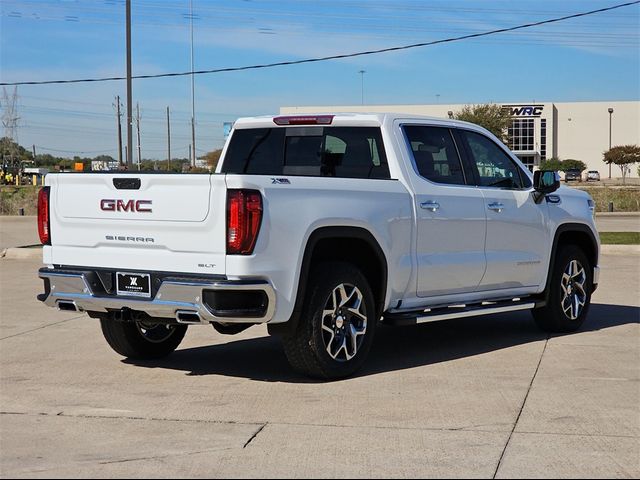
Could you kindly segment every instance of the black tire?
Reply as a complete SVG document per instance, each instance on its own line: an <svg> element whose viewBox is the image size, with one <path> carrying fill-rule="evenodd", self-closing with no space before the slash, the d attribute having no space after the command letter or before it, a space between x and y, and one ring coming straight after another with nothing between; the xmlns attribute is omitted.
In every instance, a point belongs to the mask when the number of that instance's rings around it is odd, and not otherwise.
<svg viewBox="0 0 640 480"><path fill-rule="evenodd" d="M344 378L356 372L363 364L370 350L378 321L375 312L375 305L373 293L364 275L353 265L340 262L332 262L323 264L311 272L303 310L297 329L294 333L283 337L284 350L290 364L297 371L311 377L329 380ZM343 297L347 297L341 307ZM330 309L333 313L327 314Z"/></svg>
<svg viewBox="0 0 640 480"><path fill-rule="evenodd" d="M558 251L551 274L551 280L549 284L548 300L547 305L532 311L534 319L539 327L544 331L556 333L564 333L577 331L583 324L588 314L593 287L592 268L588 259L582 249L575 245L564 245ZM572 267L575 271L575 277L570 275ZM566 273L572 280L567 280Z"/></svg>
<svg viewBox="0 0 640 480"><path fill-rule="evenodd" d="M127 322L117 321L111 318L101 318L100 322L104 337L113 350L125 357L136 359L155 359L167 356L177 348L185 336L187 329L187 325L177 325L155 324L148 322Z"/></svg>

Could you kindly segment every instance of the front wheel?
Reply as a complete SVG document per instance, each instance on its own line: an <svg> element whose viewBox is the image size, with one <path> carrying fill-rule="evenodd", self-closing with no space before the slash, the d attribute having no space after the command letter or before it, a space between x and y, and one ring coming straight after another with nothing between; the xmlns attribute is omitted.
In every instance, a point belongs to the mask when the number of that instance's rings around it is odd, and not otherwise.
<svg viewBox="0 0 640 480"><path fill-rule="evenodd" d="M285 353L292 367L296 370L308 376L325 379L337 379L346 377L352 374L362 366L370 350L377 323L373 293L364 275L352 264L334 262L322 265L312 272L308 292L299 325L294 333L283 338Z"/></svg>
<svg viewBox="0 0 640 480"><path fill-rule="evenodd" d="M104 337L113 350L125 357L136 359L154 359L167 356L177 348L185 336L187 329L187 325L178 325L138 321L134 322L125 322L117 321L111 318L101 318L101 326Z"/></svg>
<svg viewBox="0 0 640 480"><path fill-rule="evenodd" d="M589 309L592 290L592 269L589 261L584 252L577 245L567 245L560 248L551 275L549 287L547 306L533 310L533 316L539 327L548 332L572 332L578 330L585 321Z"/></svg>

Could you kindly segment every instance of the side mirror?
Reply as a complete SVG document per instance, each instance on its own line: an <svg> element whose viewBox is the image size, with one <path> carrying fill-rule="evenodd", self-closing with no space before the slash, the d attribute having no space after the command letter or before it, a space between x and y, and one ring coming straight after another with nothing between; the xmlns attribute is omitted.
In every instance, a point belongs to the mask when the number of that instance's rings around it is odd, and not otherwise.
<svg viewBox="0 0 640 480"><path fill-rule="evenodd" d="M541 199L546 195L554 192L560 188L560 177L558 172L549 170L542 170L534 172L534 188L536 193L535 196L536 203L540 203Z"/></svg>

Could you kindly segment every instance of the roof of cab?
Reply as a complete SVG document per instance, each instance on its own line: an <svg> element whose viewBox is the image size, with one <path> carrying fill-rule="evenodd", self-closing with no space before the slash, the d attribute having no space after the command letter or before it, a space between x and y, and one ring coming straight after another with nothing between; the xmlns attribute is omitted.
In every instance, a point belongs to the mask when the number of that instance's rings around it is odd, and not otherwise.
<svg viewBox="0 0 640 480"><path fill-rule="evenodd" d="M390 121L400 120L425 122L444 125L471 126L478 127L470 123L446 118L423 116L413 114L393 113L354 113L344 112L328 113L324 112L316 114L298 114L276 115L260 116L239 118L234 124L234 128L274 128L279 126L273 120L277 118L307 118L332 116L333 119L330 125L335 126L380 126Z"/></svg>

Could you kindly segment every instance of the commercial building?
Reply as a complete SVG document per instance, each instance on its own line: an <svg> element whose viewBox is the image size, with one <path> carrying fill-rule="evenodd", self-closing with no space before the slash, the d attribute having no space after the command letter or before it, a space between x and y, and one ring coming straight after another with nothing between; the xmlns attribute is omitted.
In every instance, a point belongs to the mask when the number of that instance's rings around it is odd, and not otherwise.
<svg viewBox="0 0 640 480"><path fill-rule="evenodd" d="M510 149L532 170L536 169L542 161L554 157L581 160L587 165L587 170L598 170L602 179L609 178L609 166L603 162L603 153L611 146L635 144L640 146L640 101L617 101L599 102L562 102L498 103L508 110L512 120L510 131L511 140ZM465 104L436 105L382 105L281 107L280 114L343 112L390 112L448 118L463 108ZM621 176L621 169L613 164L610 172L613 178ZM629 177L638 177L637 164L630 169Z"/></svg>

